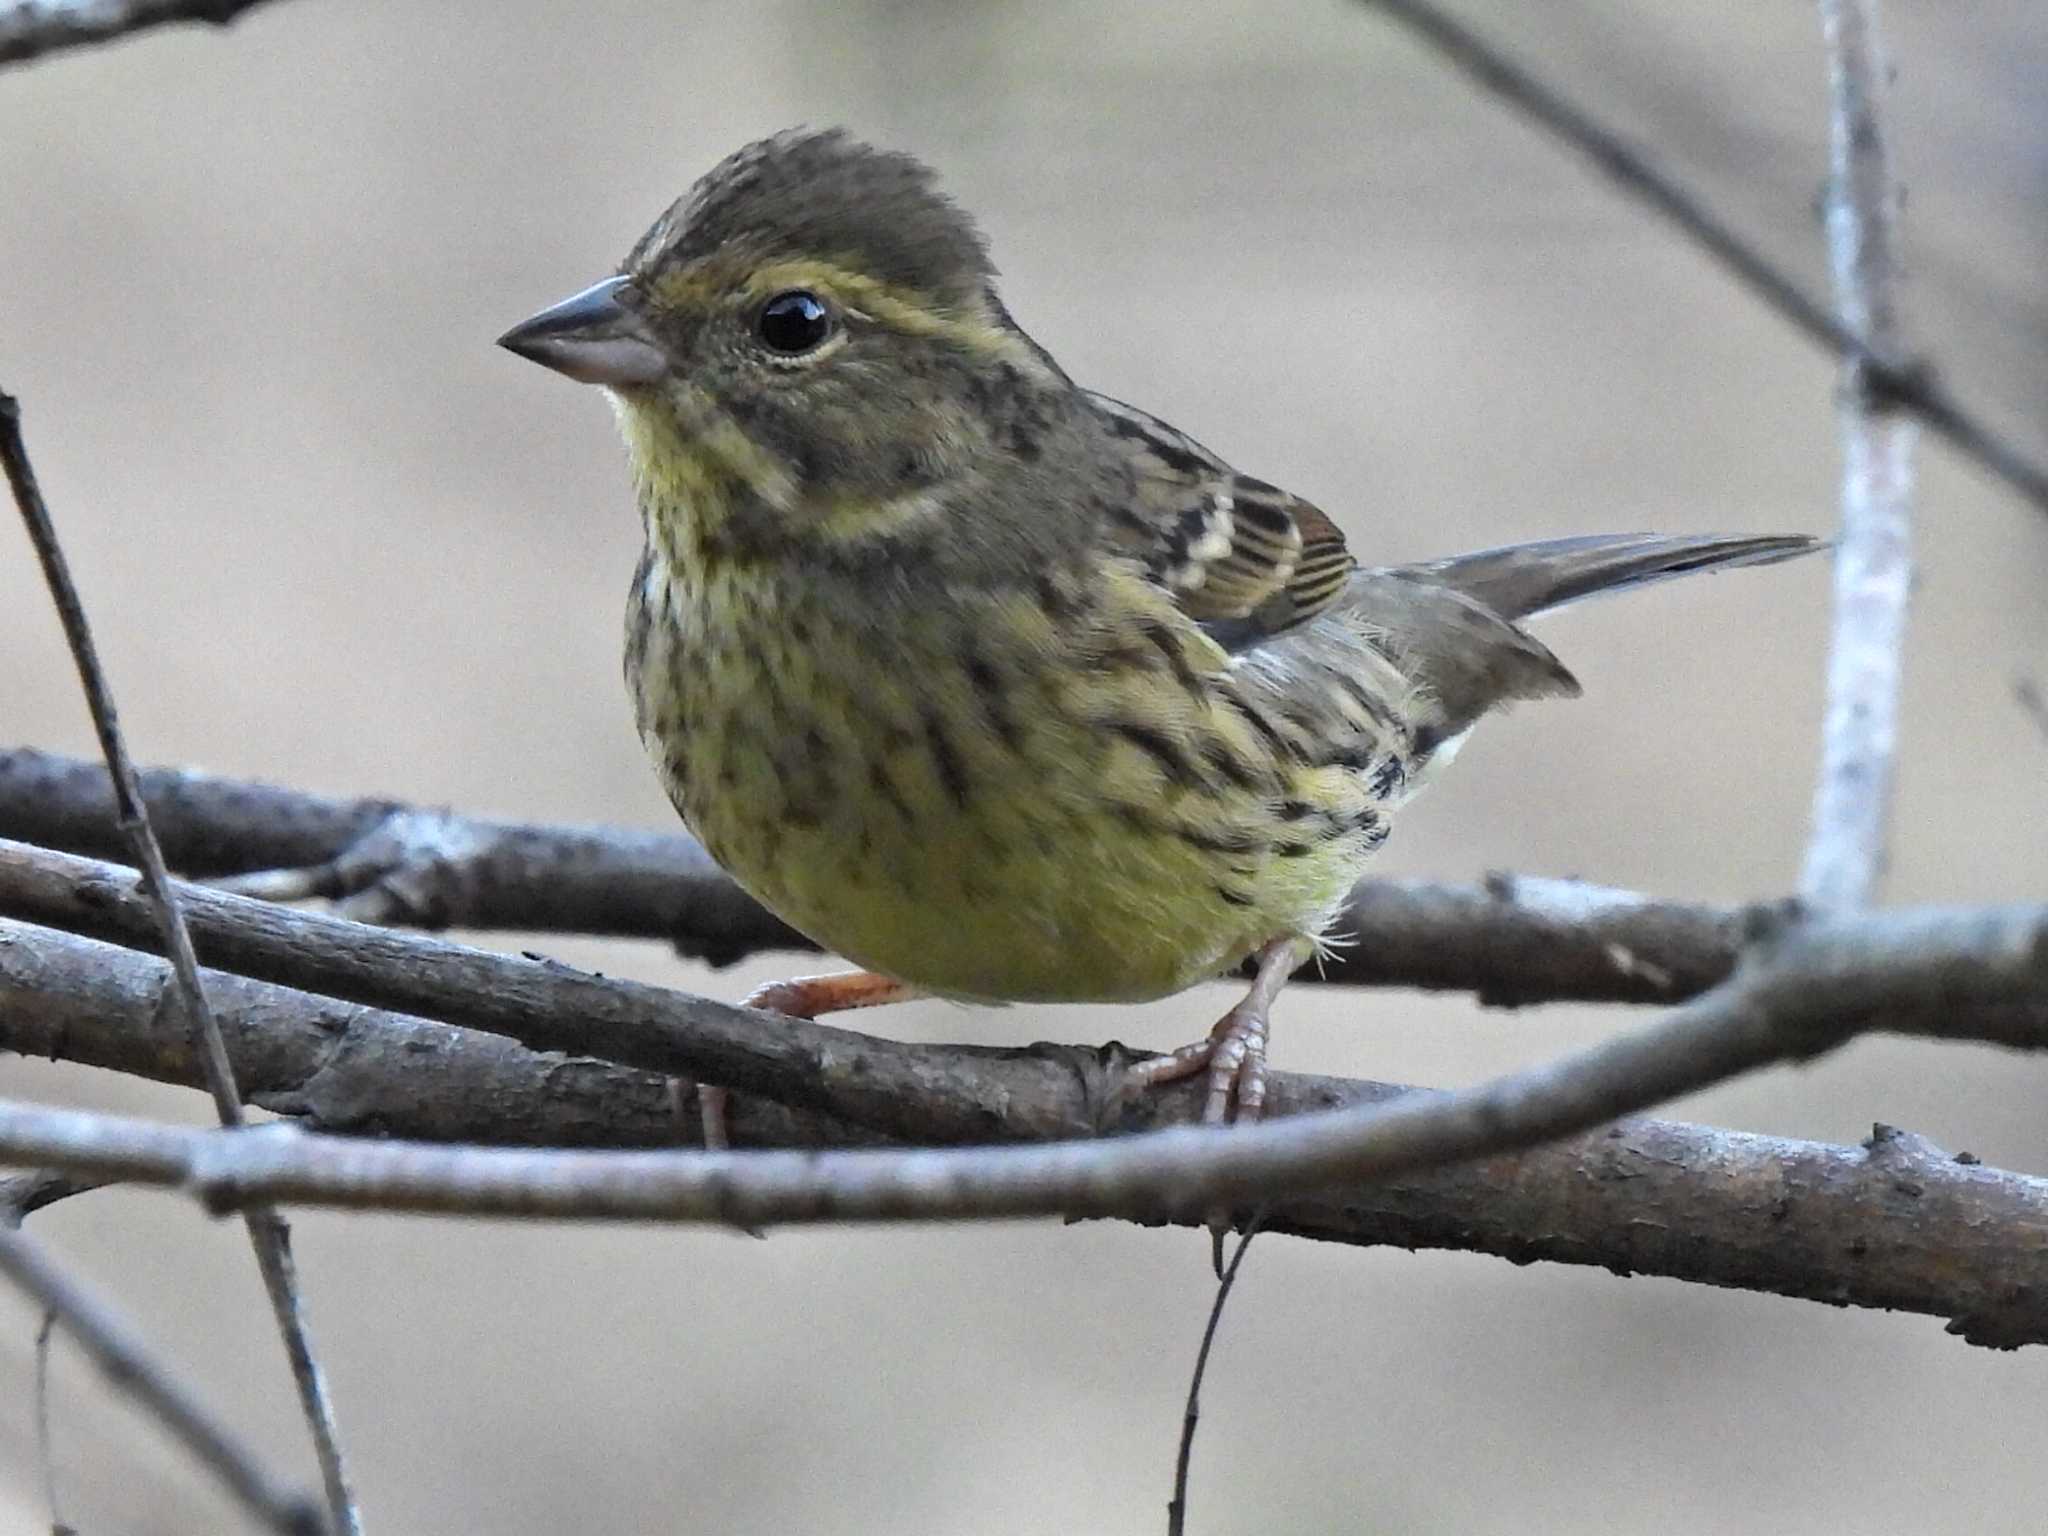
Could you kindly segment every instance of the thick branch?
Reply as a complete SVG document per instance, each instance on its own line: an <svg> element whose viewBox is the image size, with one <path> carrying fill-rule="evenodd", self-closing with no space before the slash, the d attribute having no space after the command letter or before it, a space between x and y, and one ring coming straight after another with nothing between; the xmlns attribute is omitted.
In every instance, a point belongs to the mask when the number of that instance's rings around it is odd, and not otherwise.
<svg viewBox="0 0 2048 1536"><path fill-rule="evenodd" d="M640 1146L701 1144L694 1094L677 1091L672 1076L600 1060L529 1049L510 1038L304 992L223 971L205 970L236 1070L252 1104L336 1133L523 1145ZM198 1083L193 1059L163 992L164 965L160 958L77 935L0 918L0 1052L63 1060L186 1086ZM848 1146L881 1144L886 1138L826 1115L799 1113L758 1095L742 1095L731 1103L733 1140L745 1146ZM1024 1093L1078 1097L1078 1079L1071 1073L1008 1074L1003 1083ZM1070 1106L1047 1105L1048 1126L1074 1111Z"/></svg>
<svg viewBox="0 0 2048 1536"><path fill-rule="evenodd" d="M335 800L259 783L155 768L142 774L142 791L173 867L197 878L280 870L308 873L294 884L259 879L249 894L339 896L348 917L413 926L568 932L670 939L684 954L724 963L764 949L806 948L809 943L752 901L687 836L608 827L565 827L503 822L413 807L385 799ZM1658 900L1570 881L1499 876L1482 888L1375 880L1360 883L1332 936L1341 946L1332 960L1304 972L1302 980L1476 991L1485 1002L1506 1005L1558 1000L1673 1002L1695 995L1727 976L1739 944L1740 914L1731 908ZM101 857L122 857L106 775L98 763L23 748L0 751L0 837Z"/></svg>
<svg viewBox="0 0 2048 1536"><path fill-rule="evenodd" d="M1913 1138L1882 1137L1860 1150L1649 1120L1634 1121L1513 1156L1285 1199L1268 1209L1267 1226L1323 1240L1485 1252L1520 1262L1548 1260L1945 1317L1970 1341L2005 1346L2048 1341L2041 1235L2048 1183L1948 1159ZM694 1101L657 1073L532 1051L506 1039L211 972L207 976L238 1073L253 1101L329 1131L532 1145L655 1146L695 1140ZM160 1008L165 967L156 959L61 932L0 921L0 1046L185 1084L196 1081L188 1044ZM852 1126L748 1096L734 1100L734 1138L752 1146L853 1147L876 1139ZM1272 1088L1278 1113L1385 1103L1409 1090L1389 1085L1276 1073ZM1047 1127L1087 1116L1082 1076L1064 1073L1023 1085L1062 1098L1017 1117ZM1144 1095L1124 1119L1132 1130L1178 1124L1199 1113L1197 1088Z"/></svg>
<svg viewBox="0 0 2048 1536"><path fill-rule="evenodd" d="M168 24L197 22L224 26L264 0L14 0L0 6L0 67L72 49L104 43L128 34Z"/></svg>
<svg viewBox="0 0 2048 1536"><path fill-rule="evenodd" d="M1061 1213L1155 1218L1347 1185L1537 1145L1774 1061L1815 1055L1870 1027L2037 1046L2048 1043L2048 909L1889 913L1762 934L1754 959L1721 987L1641 1031L1478 1088L1305 1115L1221 1136L1189 1129L1041 1146L851 1153L532 1153L241 1136L175 1144L124 1135L111 1146L83 1122L13 1114L9 1158L97 1173L192 1184L218 1205L263 1199L539 1216L615 1216L767 1224L785 1221L937 1219ZM419 1012L454 1004L485 1026L666 1071L729 1062L724 1080L886 1131L974 1139L1072 1134L1119 1123L1121 1051L980 1052L909 1047L596 977L202 891L182 892L200 940L243 970L248 962L313 972L319 989L406 995ZM0 845L0 907L149 941L127 872L17 845ZM1061 1099L1017 1086L1048 1074L1064 1078L1058 1124L1042 1108Z"/></svg>
<svg viewBox="0 0 2048 1536"><path fill-rule="evenodd" d="M1089 1069L1074 1054L963 1048L944 1054L817 1023L786 1019L628 980L592 975L550 962L481 950L181 884L179 889L202 956L213 966L359 1003L413 1013L507 1036L539 1049L603 1057L662 1073L704 1079L901 1136L947 1142L1091 1134L1101 1128L1093 1117L1040 1126L1029 1119L1028 1106L1059 1101L1044 1084L1086 1071L1105 1117L1115 1112L1106 1094L1123 1053ZM129 869L0 841L0 914L153 950L153 930Z"/></svg>
<svg viewBox="0 0 2048 1536"><path fill-rule="evenodd" d="M1841 323L1864 342L1845 353L1840 409L1843 450L1841 526L1835 570L1835 620L1828 667L1822 758L1801 891L1817 908L1846 909L1869 904L1885 865L1906 624L1912 585L1911 526L1915 425L1872 386L1868 356L1898 351L1896 221L1898 199L1877 104L1884 82L1874 0L1820 0L1831 81L1831 184L1827 210L1828 243Z"/></svg>
<svg viewBox="0 0 2048 1536"><path fill-rule="evenodd" d="M504 1034L540 1049L559 1049L716 1082L895 1134L950 1142L1086 1134L1114 1126L1121 1099L1122 1048L1092 1053L1093 1068L1058 1050L931 1050L820 1024L730 1006L693 995L255 901L177 882L177 889L197 943L208 963L281 984ZM1787 1054L1813 1053L1860 1029L1873 1028L2032 1047L2048 1036L2048 908L1901 911L1795 932L1780 948L1798 964L1741 971L1658 1028L1686 1034L1688 1017L1711 1021L1792 974L1812 990L1791 990L1782 1003L1806 1033L1779 1038L1768 1021L1685 1065L1650 1052L1643 1069L1699 1086L1686 1072L1724 1060L1729 1074ZM155 928L132 870L0 840L0 914L150 949ZM1092 1091L1089 1117L1049 1126L1020 1119L1021 1107L1045 1101L1024 1080L1084 1072ZM1608 1112L1616 1114L1653 1105L1665 1093L1647 1077Z"/></svg>
<svg viewBox="0 0 2048 1536"><path fill-rule="evenodd" d="M1582 155L1596 170L1651 209L1793 327L1834 354L1857 361L1870 394L1919 417L1955 447L2042 510L2048 510L2048 470L1988 426L1951 394L1931 365L1888 351L1883 336L1866 336L1769 259L1667 172L1552 86L1541 81L1428 0L1362 0L1430 47L1470 80Z"/></svg>

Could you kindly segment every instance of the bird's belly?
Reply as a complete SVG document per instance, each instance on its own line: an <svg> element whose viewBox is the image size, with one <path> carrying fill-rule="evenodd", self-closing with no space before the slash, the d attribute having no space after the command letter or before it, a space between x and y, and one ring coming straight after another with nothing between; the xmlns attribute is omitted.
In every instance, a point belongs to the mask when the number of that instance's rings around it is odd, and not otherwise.
<svg viewBox="0 0 2048 1536"><path fill-rule="evenodd" d="M990 644L963 666L959 631L907 624L880 642L865 628L827 634L831 620L818 612L762 618L764 604L700 603L656 626L636 602L628 669L644 739L678 808L712 856L749 892L798 930L853 962L941 995L978 1000L1126 1001L1163 996L1230 968L1273 937L1315 934L1330 918L1384 831L1356 774L1323 774L1312 786L1284 783L1257 756L1259 740L1210 700L1182 696L1165 666L1137 677L1014 663L1018 647ZM1314 795L1314 818L1304 818L1298 794Z"/></svg>
<svg viewBox="0 0 2048 1536"><path fill-rule="evenodd" d="M734 876L791 924L857 964L905 980L938 995L979 1001L1135 1001L1167 995L1234 965L1267 936L1241 912L1183 898L1203 872L1154 866L1111 844L1117 829L1068 823L1069 843L1051 852L1018 852L979 823L929 837L876 836L851 807L842 822L784 838L778 860L734 863Z"/></svg>
<svg viewBox="0 0 2048 1536"><path fill-rule="evenodd" d="M964 794L958 797L919 764L917 746L865 763L803 764L765 754L738 770L738 782L775 787L756 794L677 795L686 819L717 861L747 890L794 927L847 959L937 994L975 1000L1139 1000L1163 996L1230 968L1274 934L1318 927L1325 909L1348 889L1354 869L1297 867L1285 891L1252 878L1219 875L1217 855L1159 829L1140 827L1099 797L1100 782L1047 761L1009 775L969 745ZM684 750L705 766L735 760L732 748L701 741Z"/></svg>

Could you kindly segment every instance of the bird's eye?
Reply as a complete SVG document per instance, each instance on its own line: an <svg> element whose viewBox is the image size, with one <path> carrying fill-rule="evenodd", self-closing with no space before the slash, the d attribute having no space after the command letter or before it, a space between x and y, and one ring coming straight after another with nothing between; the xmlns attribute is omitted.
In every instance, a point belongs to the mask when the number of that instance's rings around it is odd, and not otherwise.
<svg viewBox="0 0 2048 1536"><path fill-rule="evenodd" d="M771 297L761 309L757 324L760 337L769 348L778 353L793 356L812 350L826 339L831 329L830 313L823 302L813 293L803 290L789 290Z"/></svg>

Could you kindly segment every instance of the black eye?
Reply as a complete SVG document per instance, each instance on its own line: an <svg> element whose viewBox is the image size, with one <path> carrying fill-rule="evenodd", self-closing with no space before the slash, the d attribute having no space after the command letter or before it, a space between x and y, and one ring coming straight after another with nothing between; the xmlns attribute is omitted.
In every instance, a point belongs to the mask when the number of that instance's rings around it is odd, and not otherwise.
<svg viewBox="0 0 2048 1536"><path fill-rule="evenodd" d="M787 355L802 354L821 344L831 332L830 312L817 296L806 290L790 290L770 298L762 308L757 324L761 339L772 350Z"/></svg>

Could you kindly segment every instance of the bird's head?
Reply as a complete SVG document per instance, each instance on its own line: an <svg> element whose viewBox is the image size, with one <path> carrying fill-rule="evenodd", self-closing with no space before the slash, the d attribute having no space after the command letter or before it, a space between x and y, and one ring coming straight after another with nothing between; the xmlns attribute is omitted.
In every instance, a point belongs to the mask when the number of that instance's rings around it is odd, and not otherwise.
<svg viewBox="0 0 2048 1536"><path fill-rule="evenodd" d="M752 498L756 531L808 532L856 541L923 515L946 485L973 474L1008 431L1019 400L1072 388L1047 357L1010 321L995 293L987 247L968 214L935 189L932 172L907 155L876 150L837 131L784 133L741 149L704 177L641 237L616 275L527 320L500 339L505 348L612 394L650 513L664 503L715 518L736 493Z"/></svg>

